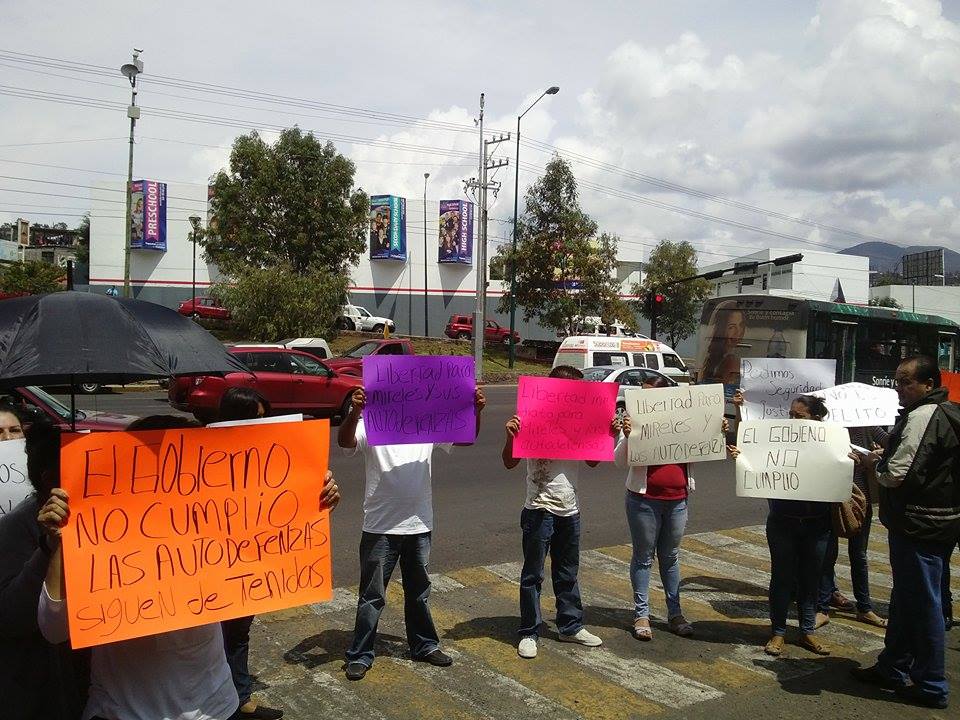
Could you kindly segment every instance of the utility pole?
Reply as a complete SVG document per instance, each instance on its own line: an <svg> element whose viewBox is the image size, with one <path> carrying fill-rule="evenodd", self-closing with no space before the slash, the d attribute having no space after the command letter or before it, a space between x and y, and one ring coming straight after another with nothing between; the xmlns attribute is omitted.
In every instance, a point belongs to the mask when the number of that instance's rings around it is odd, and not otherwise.
<svg viewBox="0 0 960 720"><path fill-rule="evenodd" d="M480 114L478 122L480 133L480 150L479 179L473 178L464 182L465 190L475 190L479 199L480 213L479 242L477 246L477 280L475 309L473 315L473 337L476 381L482 381L483 346L485 331L485 318L487 279L487 226L488 220L487 203L488 191L493 190L495 196L500 187L500 183L488 181L488 171L509 165L509 160L505 159L491 161L489 155L491 147L510 140L510 134L502 135L484 141L483 131L484 94L480 95Z"/></svg>
<svg viewBox="0 0 960 720"><path fill-rule="evenodd" d="M430 176L430 172L425 172L424 177L423 209L424 239L423 245L424 251L424 270L423 274L424 278L424 337L429 337L428 314L428 271L427 264L428 260L427 219L427 182Z"/></svg>
<svg viewBox="0 0 960 720"><path fill-rule="evenodd" d="M130 277L131 271L131 225L132 195L131 190L133 170L134 136L136 120L140 118L140 108L136 105L137 89L137 75L143 72L143 62L139 59L140 49L134 49L132 61L121 66L120 71L128 80L131 86L131 103L128 107L127 115L130 120L126 198L124 264L124 274L123 297L131 297Z"/></svg>

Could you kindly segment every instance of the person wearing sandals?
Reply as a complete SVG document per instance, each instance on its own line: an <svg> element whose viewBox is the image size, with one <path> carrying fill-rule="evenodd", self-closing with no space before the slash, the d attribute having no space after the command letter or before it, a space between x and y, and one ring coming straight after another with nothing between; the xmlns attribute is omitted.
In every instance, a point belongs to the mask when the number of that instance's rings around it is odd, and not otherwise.
<svg viewBox="0 0 960 720"><path fill-rule="evenodd" d="M769 656L782 655L785 639L788 611L792 600L796 596L800 631L800 646L818 655L825 656L831 653L816 636L816 611L821 573L831 532L831 503L807 501L770 499L766 528L766 533L771 561L771 573L768 597L772 634L764 649ZM822 399L811 396L799 396L791 403L789 418L823 421L828 412ZM743 392L738 390L733 399L738 415L744 400ZM734 444L727 447L734 458L740 453ZM849 455L856 461L855 452Z"/></svg>
<svg viewBox="0 0 960 720"><path fill-rule="evenodd" d="M627 474L625 506L633 547L630 569L631 584L634 596L634 616L633 635L637 640L652 641L653 635L649 617L649 583L654 554L658 559L660 577L665 591L670 630L682 638L691 636L694 630L683 614L680 602L680 574L679 551L687 520L687 498L695 483L686 463L649 466L630 466ZM631 419L627 416L621 421L621 430L615 450L615 464L622 468L628 466L628 439L632 429ZM664 386L666 382L659 380L643 386L649 388ZM727 424L724 418L723 432L727 432Z"/></svg>
<svg viewBox="0 0 960 720"><path fill-rule="evenodd" d="M868 473L873 471L863 463L857 462L854 468L854 482L867 499L866 513L861 530L847 541L852 583L855 603L839 592L836 581L835 565L839 555L839 539L832 530L820 582L819 597L815 627L821 627L830 621L830 608L848 612L856 611L858 621L880 628L885 628L888 622L873 610L870 593L867 551L873 513L873 499L868 480ZM874 450L881 447L886 439L887 433L879 427L856 427L848 429L851 443L862 448Z"/></svg>

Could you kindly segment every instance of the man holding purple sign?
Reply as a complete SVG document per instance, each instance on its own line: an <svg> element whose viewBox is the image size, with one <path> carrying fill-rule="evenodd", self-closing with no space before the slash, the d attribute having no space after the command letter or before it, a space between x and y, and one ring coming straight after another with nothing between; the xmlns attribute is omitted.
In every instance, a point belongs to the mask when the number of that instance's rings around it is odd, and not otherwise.
<svg viewBox="0 0 960 720"><path fill-rule="evenodd" d="M401 567L407 637L413 659L437 666L450 666L453 660L440 650L438 636L428 605L431 587L428 570L433 522L431 475L432 455L435 447L451 453L453 445L471 445L478 434L485 400L482 390L474 384L473 358L419 356L385 356L364 359L364 387L353 392L351 409L339 428L338 443L349 457L363 452L366 471L363 532L360 547L361 574L354 638L346 654L346 678L360 681L373 664L377 625L385 603L386 588L398 561Z"/></svg>

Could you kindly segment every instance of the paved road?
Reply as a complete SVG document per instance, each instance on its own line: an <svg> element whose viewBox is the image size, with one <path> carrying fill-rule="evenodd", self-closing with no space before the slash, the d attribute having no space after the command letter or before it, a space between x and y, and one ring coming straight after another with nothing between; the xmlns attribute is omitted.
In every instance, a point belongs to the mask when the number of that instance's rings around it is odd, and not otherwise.
<svg viewBox="0 0 960 720"><path fill-rule="evenodd" d="M434 463L435 534L431 567L439 572L470 565L500 562L520 552L519 516L524 497L523 463L512 471L505 470L500 460L504 425L515 409L516 387L498 386L485 389L488 400L477 444L468 448L455 448L453 453L436 452ZM692 532L723 529L761 522L765 516L766 502L733 497L733 471L731 461L696 465L697 489L691 500L689 527ZM629 538L623 506L624 471L604 463L595 469L583 468L579 491L582 509L582 544L585 549L619 544ZM334 552L334 577L337 585L358 582L357 550L361 531L364 474L362 460L344 458L335 447L331 454L331 466L342 489L343 501L333 516ZM154 392L110 393L78 398L77 407L84 409L109 410L138 415L176 412L167 405L165 395Z"/></svg>

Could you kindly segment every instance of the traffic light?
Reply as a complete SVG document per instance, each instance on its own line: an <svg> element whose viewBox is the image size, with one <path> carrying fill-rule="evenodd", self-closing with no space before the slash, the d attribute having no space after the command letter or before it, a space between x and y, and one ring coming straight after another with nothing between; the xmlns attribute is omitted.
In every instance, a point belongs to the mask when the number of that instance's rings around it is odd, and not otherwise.
<svg viewBox="0 0 960 720"><path fill-rule="evenodd" d="M666 297L661 291L651 290L648 295L647 302L649 312L648 313L650 320L650 338L656 340L657 330L657 320L666 302Z"/></svg>

